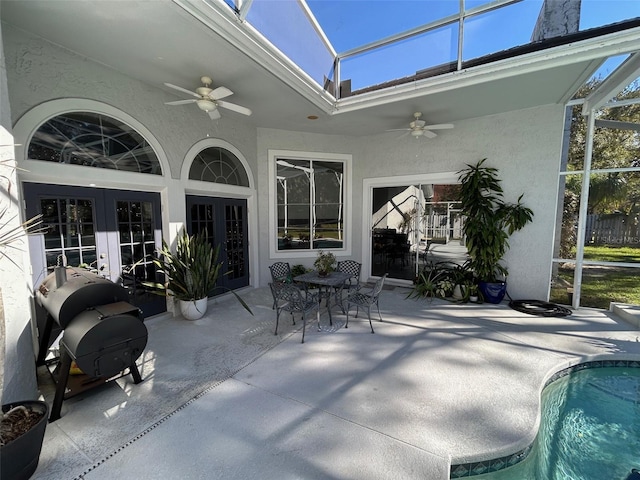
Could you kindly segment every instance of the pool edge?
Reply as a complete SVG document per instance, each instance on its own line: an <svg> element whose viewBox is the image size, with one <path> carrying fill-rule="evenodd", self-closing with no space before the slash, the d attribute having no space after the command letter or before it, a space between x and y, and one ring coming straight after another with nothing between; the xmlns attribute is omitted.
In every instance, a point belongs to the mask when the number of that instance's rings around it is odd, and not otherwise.
<svg viewBox="0 0 640 480"><path fill-rule="evenodd" d="M540 396L545 388L560 378L585 369L618 367L623 368L640 368L640 355L628 353L603 354L579 358L566 362L566 366L560 365L553 368L547 375L540 390ZM541 412L539 412L535 428L536 433L526 447L522 448L516 447L512 453L492 458L462 463L453 463L453 459L450 460L450 479L465 478L498 471L515 465L525 460L531 451L537 434Z"/></svg>

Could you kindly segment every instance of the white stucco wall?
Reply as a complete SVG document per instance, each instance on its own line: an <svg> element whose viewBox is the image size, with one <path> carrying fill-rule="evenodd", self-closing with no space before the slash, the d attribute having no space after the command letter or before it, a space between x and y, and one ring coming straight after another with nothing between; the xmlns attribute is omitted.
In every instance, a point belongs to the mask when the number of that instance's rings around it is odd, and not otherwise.
<svg viewBox="0 0 640 480"><path fill-rule="evenodd" d="M348 199L353 210L352 249L351 258L362 261L361 243L363 235L360 218L371 213L363 211L363 180L382 177L448 173L456 173L468 163L474 163L487 156L489 165L499 168L507 201L516 201L520 193L524 193L523 202L534 211L534 222L510 238L511 249L504 260L510 271L508 291L513 298L529 298L546 299L550 276L551 256L564 108L558 105L549 105L457 122L453 130L443 131L434 139L403 137L393 133L358 138L307 134L269 129L258 129L259 231L269 232L268 215L269 186L267 149L284 149L308 151L326 151L353 155L353 189ZM260 257L270 264L268 245L260 245ZM268 271L265 267L260 281L264 285L268 280ZM306 262L296 259L296 263L312 264L313 254Z"/></svg>
<svg viewBox="0 0 640 480"><path fill-rule="evenodd" d="M28 259L26 251L26 236L12 243L10 248L4 247L0 252L0 298L2 302L2 315L0 315L0 343L0 391L2 404L15 401L35 399L37 390L32 343L33 339L30 321L30 310L28 283ZM15 165L15 155L4 56L0 55L0 160L0 209L6 210L0 222L2 234L8 232L21 224L20 200ZM4 50L1 33L2 25L0 23L0 54Z"/></svg>
<svg viewBox="0 0 640 480"><path fill-rule="evenodd" d="M69 98L85 98L102 102L125 112L147 127L160 143L171 165L171 178L178 178L185 154L197 141L209 137L222 138L241 151L253 170L256 164L256 128L227 114L220 121L211 121L206 114L197 109L194 105L168 106L163 103L179 98L160 89L163 79L158 79L158 85L148 85L49 43L6 25L3 31L7 68L7 78L11 104L12 120L14 124L27 111L35 106L52 99Z"/></svg>
<svg viewBox="0 0 640 480"><path fill-rule="evenodd" d="M434 139L403 137L390 133L364 137L330 136L253 127L228 116L214 123L196 109L164 106L164 102L175 98L159 88L145 84L8 27L4 31L8 81L13 124L31 108L50 99L69 97L89 98L106 103L127 113L146 126L158 140L171 167L171 177L179 177L185 153L196 143L209 135L226 140L242 152L252 170L257 192L256 208L257 212L256 261L252 272L261 271L256 285L266 285L269 275L267 267L272 261L265 235L269 230L269 202L268 149L349 154L353 156L352 192L348 199L354 218L350 258L361 259L362 229L359 222L363 210L362 185L364 179L430 173L454 173L467 164L488 156L491 165L500 168L507 200L515 200L520 193L524 193L524 202L535 211L534 223L511 238L512 248L506 259L510 268L509 293L515 297L546 298L548 283L562 124L563 107L554 105L457 122L454 130L443 131ZM168 214L171 220L180 220L181 209L177 207ZM166 181L165 189L177 184ZM295 261L311 265L313 256L308 261Z"/></svg>
<svg viewBox="0 0 640 480"><path fill-rule="evenodd" d="M100 178L99 186L161 192L163 202L163 236L171 242L185 221L184 195L185 189L191 193L227 196L225 190L211 183L203 189L180 177L185 156L195 144L207 139L222 139L240 153L246 161L255 183L256 165L256 130L252 125L227 115L215 122L193 105L167 106L165 102L177 99L160 88L162 79L158 80L158 85L148 85L9 26L3 30L7 68L7 78L13 124L22 127L16 129L16 135L32 133L22 128L24 123L29 123L28 128L35 128L32 121L26 122L34 113L47 108L49 102L68 103L71 109L85 100L99 102L132 118L146 129L159 146L157 154L170 167L163 172L163 178L145 178L139 181L132 176L109 170L94 172L79 172L75 176L76 167L35 162L29 163L29 172L20 176L24 179L42 181L43 174L52 183L86 184L91 177ZM18 148L18 162L25 158L24 148ZM20 138L23 144L29 138Z"/></svg>
<svg viewBox="0 0 640 480"><path fill-rule="evenodd" d="M53 102L69 105L69 109L89 103L107 106L93 111L114 111L144 127L158 147L158 155L166 168L162 177L39 162L25 162L24 146L17 148L15 157L22 168L28 165L27 172L20 172L17 180L78 185L96 183L98 187L107 187L160 192L162 200L163 237L171 242L186 219L184 204L185 193L229 196L229 187L190 181L180 178L185 156L193 146L204 140L222 139L225 146L240 154L245 161L254 185L257 167L256 128L230 114L215 122L193 105L171 107L163 103L178 98L159 88L163 79L158 79L158 85L148 85L4 24L2 34L6 76L4 68L0 82L2 125L15 134L15 141L25 144L35 125L33 119L49 109ZM6 278L17 278L6 274L2 264L2 285L6 316L11 315L11 324L7 323L7 357L5 373L5 398L28 397L27 393L36 391L31 330L31 303L28 285L33 282L28 277L22 286L16 282L6 289ZM250 236L257 238L254 193L245 188L244 198L248 199ZM251 264L259 264L254 251L250 251ZM31 263L28 254L24 264Z"/></svg>

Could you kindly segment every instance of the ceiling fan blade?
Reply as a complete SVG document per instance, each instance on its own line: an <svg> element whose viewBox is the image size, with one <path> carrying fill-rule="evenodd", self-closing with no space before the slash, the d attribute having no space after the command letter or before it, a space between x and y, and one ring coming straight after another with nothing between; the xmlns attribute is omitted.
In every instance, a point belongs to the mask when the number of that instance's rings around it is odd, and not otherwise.
<svg viewBox="0 0 640 480"><path fill-rule="evenodd" d="M437 137L437 134L429 130L424 129L423 131L422 129L422 136L429 138L433 138Z"/></svg>
<svg viewBox="0 0 640 480"><path fill-rule="evenodd" d="M181 105L185 104L194 103L198 101L195 99L188 99L186 100L182 100L167 102L164 103L167 105Z"/></svg>
<svg viewBox="0 0 640 480"><path fill-rule="evenodd" d="M437 124L433 125L426 125L422 128L427 129L433 130L442 129L450 129L454 128L454 125L452 124Z"/></svg>
<svg viewBox="0 0 640 480"><path fill-rule="evenodd" d="M222 86L213 90L208 96L213 99L215 100L219 100L227 97L234 94L233 93L233 92L227 88Z"/></svg>
<svg viewBox="0 0 640 480"><path fill-rule="evenodd" d="M223 101L217 101L217 104L221 107L246 115L251 115L252 111L249 109L245 107L231 103Z"/></svg>
<svg viewBox="0 0 640 480"><path fill-rule="evenodd" d="M409 128L403 128L399 129L394 129L386 130L386 132L399 131L411 131L411 129Z"/></svg>
<svg viewBox="0 0 640 480"><path fill-rule="evenodd" d="M200 98L200 97L201 96L194 92L175 85L168 83L164 83L165 86L169 87L195 97Z"/></svg>
<svg viewBox="0 0 640 480"><path fill-rule="evenodd" d="M221 115L217 108L213 110L209 110L211 111L207 112L209 116L212 120L216 120L221 118Z"/></svg>

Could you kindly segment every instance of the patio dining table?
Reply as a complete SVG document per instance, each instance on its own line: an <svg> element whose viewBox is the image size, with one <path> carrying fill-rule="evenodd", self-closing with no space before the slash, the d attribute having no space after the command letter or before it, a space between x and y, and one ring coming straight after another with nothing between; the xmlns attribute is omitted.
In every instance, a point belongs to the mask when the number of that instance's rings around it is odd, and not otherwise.
<svg viewBox="0 0 640 480"><path fill-rule="evenodd" d="M331 307L332 289L337 288L341 290L345 283L351 276L349 273L334 271L322 276L316 271L312 271L295 277L292 279L296 282L304 283L308 285L314 285L318 287L319 291L318 300L319 304L318 308L319 308L323 298L327 299L326 303L330 324L333 325L331 313Z"/></svg>

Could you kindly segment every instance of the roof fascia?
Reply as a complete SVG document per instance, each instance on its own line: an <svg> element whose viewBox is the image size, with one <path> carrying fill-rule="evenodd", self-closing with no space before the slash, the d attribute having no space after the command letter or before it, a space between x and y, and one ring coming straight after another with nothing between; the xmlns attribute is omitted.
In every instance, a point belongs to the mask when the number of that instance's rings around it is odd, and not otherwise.
<svg viewBox="0 0 640 480"><path fill-rule="evenodd" d="M220 0L171 0L177 5L253 60L263 68L285 83L319 109L329 114L334 110L335 98L325 90L312 78L247 22L243 21L227 4Z"/></svg>

